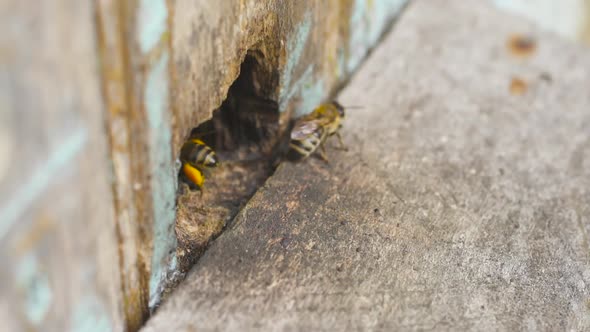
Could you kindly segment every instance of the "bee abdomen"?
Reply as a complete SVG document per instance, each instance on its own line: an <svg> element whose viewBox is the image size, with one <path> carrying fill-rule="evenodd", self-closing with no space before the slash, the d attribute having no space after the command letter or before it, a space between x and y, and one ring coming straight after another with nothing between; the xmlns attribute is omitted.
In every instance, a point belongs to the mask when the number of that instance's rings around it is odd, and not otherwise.
<svg viewBox="0 0 590 332"><path fill-rule="evenodd" d="M186 143L183 147L181 153L181 159L185 162L198 166L212 167L216 166L218 162L217 157L214 151L209 147L203 143L199 140L193 140Z"/></svg>
<svg viewBox="0 0 590 332"><path fill-rule="evenodd" d="M325 137L324 133L325 133L324 129L320 127L310 135L300 140L292 139L289 144L292 149L304 157L311 155L320 145L323 141Z"/></svg>

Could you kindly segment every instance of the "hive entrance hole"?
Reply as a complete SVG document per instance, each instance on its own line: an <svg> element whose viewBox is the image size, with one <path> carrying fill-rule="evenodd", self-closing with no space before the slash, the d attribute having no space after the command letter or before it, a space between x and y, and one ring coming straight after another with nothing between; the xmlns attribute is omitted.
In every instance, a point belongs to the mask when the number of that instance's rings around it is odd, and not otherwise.
<svg viewBox="0 0 590 332"><path fill-rule="evenodd" d="M231 161L239 161L269 158L276 140L279 129L279 119L278 104L267 96L273 93L266 87L274 82L260 82L261 78L267 80L272 77L262 74L262 66L256 56L249 52L241 66L240 74L230 87L226 98L219 109L214 111L211 120L205 122L192 130L190 136L200 138L217 152L221 158Z"/></svg>
<svg viewBox="0 0 590 332"><path fill-rule="evenodd" d="M270 98L276 91L278 75L265 67L260 54L249 52L241 66L240 74L230 87L226 98L220 107L213 112L212 118L193 129L190 134L189 138L199 138L215 151L219 160L219 167L204 170L205 179L202 191L191 190L185 179L179 176L179 194L177 202L177 214L176 231L179 244L178 254L181 271L187 271L201 255L210 240L220 233L223 228L232 220L239 210L273 172L275 163L278 157L277 149L280 133L278 104Z"/></svg>

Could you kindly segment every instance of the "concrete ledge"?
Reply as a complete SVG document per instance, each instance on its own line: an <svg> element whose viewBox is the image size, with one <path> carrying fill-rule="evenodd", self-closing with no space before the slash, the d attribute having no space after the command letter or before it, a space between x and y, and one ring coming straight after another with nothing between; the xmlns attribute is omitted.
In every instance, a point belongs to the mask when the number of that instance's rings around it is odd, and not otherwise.
<svg viewBox="0 0 590 332"><path fill-rule="evenodd" d="M218 238L181 285L145 326L144 331L181 330L349 330L353 329L414 330L590 330L590 122L590 51L544 33L527 23L487 7L483 2L452 1L413 1L399 23L338 98L345 104L366 106L361 110L351 110L343 132L349 152L329 148L330 165L315 158L296 164L285 163L243 209L229 229ZM516 34L533 37L535 48L524 56L507 47L507 41Z"/></svg>

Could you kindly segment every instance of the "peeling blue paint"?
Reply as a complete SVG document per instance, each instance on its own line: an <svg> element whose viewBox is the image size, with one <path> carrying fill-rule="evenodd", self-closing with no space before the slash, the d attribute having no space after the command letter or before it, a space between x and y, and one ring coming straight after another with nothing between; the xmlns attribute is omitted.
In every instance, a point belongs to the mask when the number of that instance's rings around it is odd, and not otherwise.
<svg viewBox="0 0 590 332"><path fill-rule="evenodd" d="M154 221L153 228L153 248L151 260L151 272L149 284L149 306L151 310L157 306L169 271L176 269L176 260L175 251L177 243L174 227L175 221L175 199L176 185L174 167L172 160L171 141L172 136L168 109L169 95L168 65L169 59L168 51L162 51L161 55L148 70L144 94L144 103L147 113L148 124L150 172L151 176L150 180ZM166 0L139 0L137 33L141 50L145 56L161 42L163 35L167 33L167 23L168 13Z"/></svg>
<svg viewBox="0 0 590 332"><path fill-rule="evenodd" d="M0 240L2 240L17 221L30 207L30 206L43 192L51 183L57 173L71 161L82 149L86 143L88 138L88 134L86 128L81 127L76 130L69 136L57 147L55 151L51 152L47 160L38 162L40 166L37 170L30 172L26 182L18 188L18 189L8 200L0 211Z"/></svg>
<svg viewBox="0 0 590 332"><path fill-rule="evenodd" d="M378 41L387 26L400 11L407 0L354 0L352 14L350 18L350 38L348 46L348 60L343 48L338 49L337 56L337 77L342 77L354 71L368 52ZM311 65L294 84L292 83L294 71L301 59L311 31L312 17L308 11L292 35L288 37L286 49L287 53L286 64L282 74L281 88L279 95L279 111L284 111L294 96L301 96L301 102L296 106L295 115L301 115L309 112L326 97L325 85L322 79L314 78L314 69Z"/></svg>
<svg viewBox="0 0 590 332"><path fill-rule="evenodd" d="M300 96L300 102L295 106L294 115L297 117L303 115L312 111L326 96L325 86L323 80L318 80L313 77L314 70L314 66L310 65L296 82L291 86L290 93L286 96L288 101L296 95Z"/></svg>
<svg viewBox="0 0 590 332"><path fill-rule="evenodd" d="M280 111L284 111L289 101L296 96L300 96L301 102L297 104L294 112L295 116L299 116L308 113L324 99L326 95L323 81L314 78L314 66L310 65L298 79L292 84L292 78L294 70L298 64L302 56L310 34L312 21L311 18L311 13L307 12L303 19L287 42L287 61L283 71L281 88L279 98L279 107Z"/></svg>
<svg viewBox="0 0 590 332"><path fill-rule="evenodd" d="M293 72L300 60L308 40L311 28L312 21L311 18L311 13L307 12L304 16L303 20L297 27L293 35L289 37L286 47L287 53L287 58L284 70L281 76L282 80L279 96L279 107L280 111L284 111L287 103L294 94L293 88L291 87L291 83Z"/></svg>
<svg viewBox="0 0 590 332"><path fill-rule="evenodd" d="M371 8L369 6L370 18L369 31L368 36L370 47L375 46L389 24L400 12L407 0L373 0Z"/></svg>
<svg viewBox="0 0 590 332"><path fill-rule="evenodd" d="M322 102L326 97L326 93L323 80L317 80L313 83L312 83L301 91L302 102L298 106L295 114L299 116L310 112Z"/></svg>
<svg viewBox="0 0 590 332"><path fill-rule="evenodd" d="M167 118L168 110L168 76L167 67L169 55L165 52L149 71L145 91L145 104L148 116L150 148L151 182L154 221L153 236L153 251L150 282L150 309L158 304L162 287L166 277L169 265L174 263L175 259L176 238L174 230L175 216L175 204L174 200L176 188L174 166L171 161L171 129Z"/></svg>
<svg viewBox="0 0 590 332"><path fill-rule="evenodd" d="M160 40L162 35L167 31L167 19L168 13L165 0L141 0L138 15L138 32L140 49L144 53L148 52L157 45Z"/></svg>
<svg viewBox="0 0 590 332"><path fill-rule="evenodd" d="M286 102L292 99L296 94L300 93L304 85L309 85L309 81L311 83L314 66L315 65L310 65L304 72L301 76L290 88L288 92L284 97L284 101Z"/></svg>
<svg viewBox="0 0 590 332"><path fill-rule="evenodd" d="M347 70L350 74L356 69L371 47L375 46L388 24L400 11L407 0L374 0L370 1L364 0L355 0L350 23L349 57L347 63Z"/></svg>
<svg viewBox="0 0 590 332"><path fill-rule="evenodd" d="M369 20L367 11L366 0L355 0L353 7L349 25L350 26L349 49L348 59L346 68L349 73L355 69L365 55L368 48L369 42L367 35Z"/></svg>
<svg viewBox="0 0 590 332"><path fill-rule="evenodd" d="M16 271L16 282L17 286L24 294L25 313L29 321L35 325L39 326L49 311L53 295L50 285L48 276L39 270L37 258L34 253L30 253L19 261Z"/></svg>
<svg viewBox="0 0 590 332"><path fill-rule="evenodd" d="M87 295L80 302L76 304L74 313L72 317L71 328L71 332L105 332L112 331L112 323L108 314L105 308L96 296L91 296Z"/></svg>

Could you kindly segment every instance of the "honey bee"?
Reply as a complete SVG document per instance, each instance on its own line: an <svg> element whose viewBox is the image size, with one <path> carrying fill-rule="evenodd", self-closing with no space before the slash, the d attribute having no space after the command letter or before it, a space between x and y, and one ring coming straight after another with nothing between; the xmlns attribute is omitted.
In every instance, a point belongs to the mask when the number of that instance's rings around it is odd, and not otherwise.
<svg viewBox="0 0 590 332"><path fill-rule="evenodd" d="M297 119L290 135L290 140L289 147L294 151L302 158L306 158L315 152L319 146L320 150L320 155L323 160L329 162L325 151L324 144L329 136L336 135L339 141L341 148L345 149L342 139L338 131L342 126L342 122L345 116L344 107L335 101L319 105L309 114Z"/></svg>
<svg viewBox="0 0 590 332"><path fill-rule="evenodd" d="M196 186L202 192L204 181L204 176L203 171L207 168L216 167L219 163L216 153L200 139L195 138L191 138L182 145L180 156L182 164L182 173L186 179L188 179L192 185Z"/></svg>

